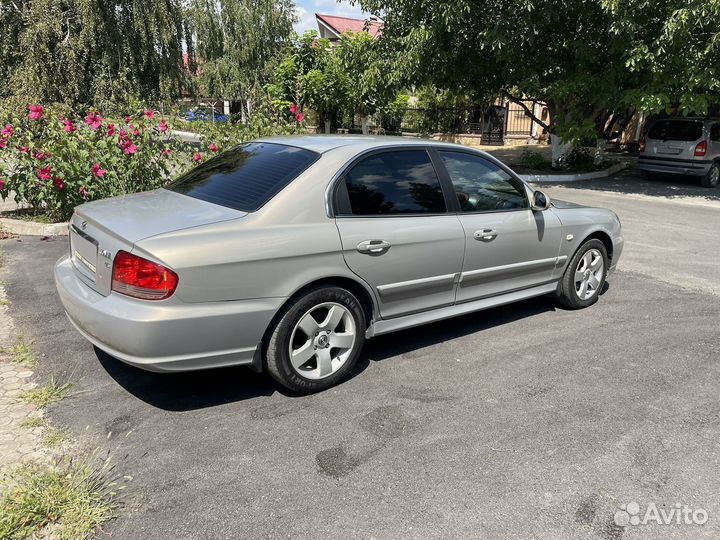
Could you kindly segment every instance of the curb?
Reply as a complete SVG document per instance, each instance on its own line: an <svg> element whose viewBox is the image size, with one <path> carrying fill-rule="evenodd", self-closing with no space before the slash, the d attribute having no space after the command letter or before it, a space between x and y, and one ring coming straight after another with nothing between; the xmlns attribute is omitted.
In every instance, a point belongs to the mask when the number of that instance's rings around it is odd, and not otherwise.
<svg viewBox="0 0 720 540"><path fill-rule="evenodd" d="M520 178L527 182L536 183L564 183L603 178L610 176L626 168L628 163L620 162L604 170L585 173L571 174L551 174L547 175L529 174L519 174Z"/></svg>
<svg viewBox="0 0 720 540"><path fill-rule="evenodd" d="M0 218L0 225L4 231L18 235L41 236L55 236L68 234L68 222L56 223L45 223L7 218Z"/></svg>

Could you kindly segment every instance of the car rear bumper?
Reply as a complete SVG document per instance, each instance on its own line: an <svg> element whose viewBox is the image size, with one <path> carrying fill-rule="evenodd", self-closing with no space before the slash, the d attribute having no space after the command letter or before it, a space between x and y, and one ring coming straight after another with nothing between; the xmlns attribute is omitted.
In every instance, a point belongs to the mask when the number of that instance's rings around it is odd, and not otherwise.
<svg viewBox="0 0 720 540"><path fill-rule="evenodd" d="M78 278L68 256L64 256L55 264L55 281L60 298L69 319L84 337L96 346L119 360L149 371L182 371L234 365L251 364L259 359L259 346L266 328L283 302L284 298L265 298L249 300L195 304L145 301L131 299L115 293L103 296L91 289Z"/></svg>
<svg viewBox="0 0 720 540"><path fill-rule="evenodd" d="M651 172L688 175L699 176L703 176L708 173L712 162L711 160L693 160L653 156L640 155L638 163L641 170Z"/></svg>

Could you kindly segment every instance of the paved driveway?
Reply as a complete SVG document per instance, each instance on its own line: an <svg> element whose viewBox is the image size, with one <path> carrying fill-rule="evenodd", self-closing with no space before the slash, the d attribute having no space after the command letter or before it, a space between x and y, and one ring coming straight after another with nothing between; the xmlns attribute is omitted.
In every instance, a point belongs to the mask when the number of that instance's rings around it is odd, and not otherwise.
<svg viewBox="0 0 720 540"><path fill-rule="evenodd" d="M157 375L130 368L96 351L75 333L62 314L51 279L51 264L67 249L65 240L22 239L3 243L9 269L8 288L17 324L36 339L36 348L45 355L39 376L76 380L77 395L50 410L55 421L69 426L84 446L105 448L113 454L120 473L131 475L122 517L106 527L113 538L520 538L717 538L720 534L720 400L720 295L720 202L688 184L680 199L668 192L646 193L641 180L629 175L605 181L606 192L580 185L548 188L552 196L616 207L625 227L626 253L599 304L578 313L559 309L545 297L371 340L356 376L335 389L309 397L290 397L266 378L239 367L192 374ZM708 511L706 525L617 526L612 519L622 504L638 502L642 513L652 502L667 511L677 503Z"/></svg>

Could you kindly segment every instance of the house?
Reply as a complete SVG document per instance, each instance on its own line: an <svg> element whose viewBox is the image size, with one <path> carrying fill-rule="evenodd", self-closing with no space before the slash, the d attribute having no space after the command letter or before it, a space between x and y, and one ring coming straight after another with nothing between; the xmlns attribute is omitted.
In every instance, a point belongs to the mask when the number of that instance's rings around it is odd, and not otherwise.
<svg viewBox="0 0 720 540"><path fill-rule="evenodd" d="M331 42L338 41L343 33L349 31L355 33L366 32L375 39L379 38L383 28L383 23L375 17L370 17L368 20L315 13L320 38L328 38Z"/></svg>

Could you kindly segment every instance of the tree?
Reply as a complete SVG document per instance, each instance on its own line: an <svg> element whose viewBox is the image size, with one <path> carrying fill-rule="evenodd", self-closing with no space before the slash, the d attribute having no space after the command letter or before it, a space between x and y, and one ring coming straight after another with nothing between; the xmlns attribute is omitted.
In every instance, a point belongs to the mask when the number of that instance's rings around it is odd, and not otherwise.
<svg viewBox="0 0 720 540"><path fill-rule="evenodd" d="M627 101L647 112L672 112L705 114L720 104L720 29L717 24L720 19L720 2L716 0L669 0L649 2L642 0L606 0L604 5L613 18L612 32L626 37L627 45L626 62L629 70L642 82L629 93Z"/></svg>
<svg viewBox="0 0 720 540"><path fill-rule="evenodd" d="M199 81L202 93L210 97L216 97L232 100L245 100L248 113L251 109L253 99L260 95L271 76L274 62L285 46L292 31L292 25L295 21L294 3L290 0L190 0L194 34L193 44L200 71Z"/></svg>
<svg viewBox="0 0 720 540"><path fill-rule="evenodd" d="M185 74L182 59L183 37L182 33L183 13L179 0L164 0L160 2L139 2L135 0L37 0L29 1L3 0L0 14L3 24L2 33L13 37L2 43L3 68L7 65L11 75L10 92L33 101L53 101L71 104L101 104L108 101L125 101L131 97L141 97L145 100L172 99L179 97Z"/></svg>

